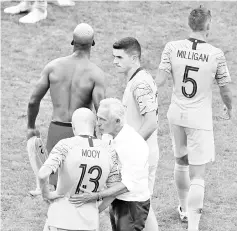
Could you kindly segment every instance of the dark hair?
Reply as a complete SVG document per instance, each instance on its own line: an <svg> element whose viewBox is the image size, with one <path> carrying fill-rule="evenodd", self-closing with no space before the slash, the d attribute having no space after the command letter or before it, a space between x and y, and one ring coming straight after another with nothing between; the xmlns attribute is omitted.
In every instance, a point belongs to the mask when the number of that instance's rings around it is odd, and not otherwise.
<svg viewBox="0 0 237 231"><path fill-rule="evenodd" d="M126 37L124 38L119 40L113 44L113 48L116 49L122 49L128 54L137 54L140 60L141 56L141 47L139 43L136 38L130 37Z"/></svg>
<svg viewBox="0 0 237 231"><path fill-rule="evenodd" d="M192 10L188 18L188 24L193 31L201 31L205 30L205 26L208 19L211 19L211 12L205 8L201 6L198 8L196 8Z"/></svg>

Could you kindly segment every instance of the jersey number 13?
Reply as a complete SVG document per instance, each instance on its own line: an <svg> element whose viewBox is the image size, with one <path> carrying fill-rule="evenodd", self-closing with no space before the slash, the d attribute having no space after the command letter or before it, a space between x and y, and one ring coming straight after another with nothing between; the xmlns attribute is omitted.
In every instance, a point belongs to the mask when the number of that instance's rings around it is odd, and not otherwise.
<svg viewBox="0 0 237 231"><path fill-rule="evenodd" d="M96 192L99 186L99 181L101 177L102 173L102 170L100 166L94 165L96 166L92 166L88 171L89 175L90 174L96 170L97 172L97 176L94 178L89 178L89 181L93 183L94 183L95 186L93 190L92 191L92 192ZM86 174L87 164L82 164L78 167L82 168L82 171L80 179L78 183L77 188L75 194L78 194L80 192L80 188L84 178L85 174ZM81 187L86 188L86 185L84 185Z"/></svg>

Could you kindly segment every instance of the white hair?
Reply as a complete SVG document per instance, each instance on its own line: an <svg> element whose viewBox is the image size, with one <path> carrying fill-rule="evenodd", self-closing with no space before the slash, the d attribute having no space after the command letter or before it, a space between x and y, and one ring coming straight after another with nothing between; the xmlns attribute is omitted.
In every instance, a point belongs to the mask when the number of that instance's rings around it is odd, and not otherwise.
<svg viewBox="0 0 237 231"><path fill-rule="evenodd" d="M107 109L108 113L108 117L111 119L119 119L121 124L123 125L124 124L124 120L125 112L124 107L122 103L119 99L113 98L107 98L100 101L100 107Z"/></svg>

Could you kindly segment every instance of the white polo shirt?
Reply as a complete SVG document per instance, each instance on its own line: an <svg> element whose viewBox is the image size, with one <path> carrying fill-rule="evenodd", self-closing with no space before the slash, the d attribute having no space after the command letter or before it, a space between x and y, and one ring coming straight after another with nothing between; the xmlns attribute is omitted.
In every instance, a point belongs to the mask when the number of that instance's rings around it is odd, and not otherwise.
<svg viewBox="0 0 237 231"><path fill-rule="evenodd" d="M129 125L125 124L123 128L115 138L112 143L112 144L116 151L118 155L121 175L122 180L120 181L128 188L129 192L117 196L117 199L128 201L147 201L150 197L150 192L148 186L148 164L149 148L145 140Z"/></svg>

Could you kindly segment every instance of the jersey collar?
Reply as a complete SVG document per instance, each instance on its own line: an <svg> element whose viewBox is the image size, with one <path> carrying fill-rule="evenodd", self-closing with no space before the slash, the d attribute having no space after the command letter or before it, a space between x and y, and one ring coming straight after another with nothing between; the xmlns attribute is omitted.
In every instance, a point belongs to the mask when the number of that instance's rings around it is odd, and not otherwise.
<svg viewBox="0 0 237 231"><path fill-rule="evenodd" d="M139 67L133 74L130 78L129 81L131 81L135 76L138 72L144 69L143 67Z"/></svg>
<svg viewBox="0 0 237 231"><path fill-rule="evenodd" d="M188 38L188 40L194 43L207 43L205 41L193 38L189 37L191 38Z"/></svg>

